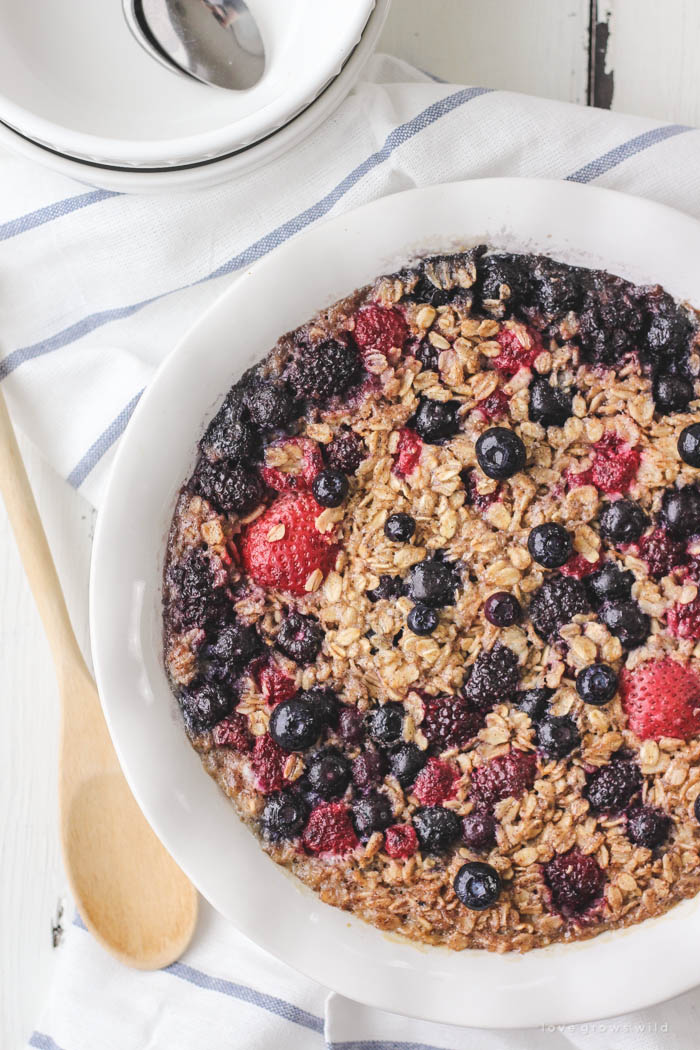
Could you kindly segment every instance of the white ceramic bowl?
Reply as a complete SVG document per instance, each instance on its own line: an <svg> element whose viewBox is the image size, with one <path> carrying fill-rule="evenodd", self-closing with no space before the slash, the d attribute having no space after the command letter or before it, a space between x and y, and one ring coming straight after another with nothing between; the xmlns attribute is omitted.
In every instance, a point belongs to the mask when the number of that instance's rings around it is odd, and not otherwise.
<svg viewBox="0 0 700 1050"><path fill-rule="evenodd" d="M359 40L375 0L355 0L351 3L329 3L325 0L296 0L292 4L271 0L250 0L267 49L266 73L255 87L241 93L209 87L165 69L142 49L126 27L120 0L55 0L48 16L42 4L0 0L0 120L34 141L72 157L124 167L164 167L221 156L271 134L308 106L337 74Z"/></svg>
<svg viewBox="0 0 700 1050"><path fill-rule="evenodd" d="M120 446L96 530L91 585L92 646L98 684L113 739L131 788L159 837L206 898L256 943L317 981L359 1001L404 1014L453 1024L503 1027L568 1023L622 1013L673 996L700 982L700 955L693 948L700 934L700 900L683 902L664 917L576 944L507 955L419 947L387 935L324 903L270 861L201 765L186 738L162 666L160 591L165 541L178 487L192 469L197 438L229 387L253 361L262 357L280 334L307 320L314 312L421 251L449 250L485 242L506 248L547 252L568 262L605 268L639 282L661 282L674 294L700 304L700 223L671 210L639 199L571 183L506 179L476 181L414 190L383 199L301 234L243 274L187 335L162 366L140 402Z"/></svg>
<svg viewBox="0 0 700 1050"><path fill-rule="evenodd" d="M0 121L0 146L73 179L116 192L150 194L207 188L235 178L271 162L295 146L318 127L342 102L359 79L375 48L392 0L377 0L360 40L348 58L339 74L305 110L276 132L250 146L216 159L162 170L128 169L78 160L43 146L20 134Z"/></svg>

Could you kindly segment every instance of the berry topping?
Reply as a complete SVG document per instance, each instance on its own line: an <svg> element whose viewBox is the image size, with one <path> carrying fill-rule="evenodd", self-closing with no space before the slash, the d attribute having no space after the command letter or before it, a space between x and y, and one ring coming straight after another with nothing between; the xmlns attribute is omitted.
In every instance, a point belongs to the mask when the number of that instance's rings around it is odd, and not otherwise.
<svg viewBox="0 0 700 1050"><path fill-rule="evenodd" d="M632 762L615 759L608 764L599 768L589 775L584 793L593 811L598 812L617 813L625 809L633 797L640 791L642 784L642 777L638 766Z"/></svg>
<svg viewBox="0 0 700 1050"><path fill-rule="evenodd" d="M552 386L547 379L541 377L534 380L530 388L529 419L546 427L552 426L559 427L563 426L572 413L573 390L562 390Z"/></svg>
<svg viewBox="0 0 700 1050"><path fill-rule="evenodd" d="M647 661L631 671L625 669L621 674L620 689L623 707L627 715L630 729L641 739L659 739L663 737L687 739L700 733L700 677L693 669L670 658Z"/></svg>
<svg viewBox="0 0 700 1050"><path fill-rule="evenodd" d="M431 757L416 778L413 787L413 793L423 805L431 806L440 804L453 796L459 775L450 764Z"/></svg>
<svg viewBox="0 0 700 1050"><path fill-rule="evenodd" d="M696 821L700 824L700 795L696 797L693 807L693 811Z"/></svg>
<svg viewBox="0 0 700 1050"><path fill-rule="evenodd" d="M225 460L242 463L255 459L259 451L260 443L258 432L252 424L239 418L240 408L240 398L234 399L229 395L210 424L200 442L200 449L210 461Z"/></svg>
<svg viewBox="0 0 700 1050"><path fill-rule="evenodd" d="M567 853L557 855L544 867L544 879L551 892L553 907L567 918L582 915L602 894L605 880L603 872L593 856L583 854L575 847Z"/></svg>
<svg viewBox="0 0 700 1050"><path fill-rule="evenodd" d="M537 772L537 759L535 753L513 749L490 760L473 770L470 788L470 796L482 804L490 806L506 798L519 798L533 786Z"/></svg>
<svg viewBox="0 0 700 1050"><path fill-rule="evenodd" d="M268 450L275 450L275 454L283 454L287 456L287 470L274 466L265 466L260 470L266 484L278 492L304 490L308 490L317 474L323 469L323 461L320 448L317 443L307 438L294 437L269 446Z"/></svg>
<svg viewBox="0 0 700 1050"><path fill-rule="evenodd" d="M372 603L383 599L391 599L399 597L403 594L403 579L399 576L391 576L387 574L382 574L379 579L379 585L372 590L367 591L367 596Z"/></svg>
<svg viewBox="0 0 700 1050"><path fill-rule="evenodd" d="M417 604L409 613L407 617L407 626L413 633L419 636L427 636L433 633L437 627L439 622L439 617L437 612L424 604Z"/></svg>
<svg viewBox="0 0 700 1050"><path fill-rule="evenodd" d="M650 617L642 611L635 600L623 602L609 602L604 604L598 612L598 616L612 634L618 638L623 648L629 650L639 647L645 642L651 631L651 624Z"/></svg>
<svg viewBox="0 0 700 1050"><path fill-rule="evenodd" d="M421 850L428 853L442 853L449 849L460 836L461 828L461 823L456 814L452 811L440 806L428 806L420 809L413 815L413 824L417 834Z"/></svg>
<svg viewBox="0 0 700 1050"><path fill-rule="evenodd" d="M420 458L423 442L417 433L409 428L405 427L400 430L396 452L396 458L393 470L399 477L408 477L416 468Z"/></svg>
<svg viewBox="0 0 700 1050"><path fill-rule="evenodd" d="M505 645L498 643L489 651L481 651L472 666L471 672L463 690L465 697L478 707L488 708L500 701L510 698L516 690L519 682L518 656Z"/></svg>
<svg viewBox="0 0 700 1050"><path fill-rule="evenodd" d="M266 837L273 841L291 839L300 834L308 815L308 807L305 801L300 795L287 791L280 791L270 796L266 801L261 818L262 830Z"/></svg>
<svg viewBox="0 0 700 1050"><path fill-rule="evenodd" d="M410 341L406 352L420 363L421 367L421 371L438 371L439 365L439 356L440 352L437 348L433 346L427 338L414 337Z"/></svg>
<svg viewBox="0 0 700 1050"><path fill-rule="evenodd" d="M667 625L670 632L675 636L682 639L700 640L700 597L696 596L692 601L686 604L677 603L668 610L667 617Z"/></svg>
<svg viewBox="0 0 700 1050"><path fill-rule="evenodd" d="M537 742L539 750L546 759L558 760L569 754L580 745L580 734L577 726L572 717L565 716L546 716L537 726Z"/></svg>
<svg viewBox="0 0 700 1050"><path fill-rule="evenodd" d="M248 719L244 715L234 712L216 725L213 730L213 738L215 746L228 748L239 753L245 753L251 749L253 742L248 726Z"/></svg>
<svg viewBox="0 0 700 1050"><path fill-rule="evenodd" d="M562 566L568 561L572 551L572 541L570 535L563 525L553 522L547 522L533 528L529 534L527 546L532 559L547 568L558 568Z"/></svg>
<svg viewBox="0 0 700 1050"><path fill-rule="evenodd" d="M243 467L225 459L212 464L203 457L192 479L192 486L195 491L206 499L221 512L245 515L258 506L262 499L263 487L260 477L257 472L248 467Z"/></svg>
<svg viewBox="0 0 700 1050"><path fill-rule="evenodd" d="M602 557L598 557L595 562L591 562L581 554L573 554L561 568L561 574L581 580L598 570L602 564Z"/></svg>
<svg viewBox="0 0 700 1050"><path fill-rule="evenodd" d="M501 317L505 307L512 311L526 299L530 290L530 276L522 256L506 253L487 254L480 260L478 290L483 307L489 312Z"/></svg>
<svg viewBox="0 0 700 1050"><path fill-rule="evenodd" d="M671 296L658 287L647 290L646 305L651 316L642 356L656 367L660 365L676 365L687 353L692 328L688 317L684 310L675 303Z"/></svg>
<svg viewBox="0 0 700 1050"><path fill-rule="evenodd" d="M312 704L300 698L294 698L278 704L271 713L269 724L269 732L274 742L286 751L302 751L311 746L318 737L321 729L321 720L318 712Z"/></svg>
<svg viewBox="0 0 700 1050"><path fill-rule="evenodd" d="M627 835L634 844L651 850L661 846L667 839L671 829L671 820L669 816L658 809L648 806L640 806L629 811L627 817Z"/></svg>
<svg viewBox="0 0 700 1050"><path fill-rule="evenodd" d="M509 397L502 389L496 389L489 395L477 403L476 410L484 421L489 421L501 419L507 414L509 405Z"/></svg>
<svg viewBox="0 0 700 1050"><path fill-rule="evenodd" d="M638 503L624 499L619 499L611 503L605 503L600 514L600 532L602 537L613 544L629 544L638 540L649 524L648 518Z"/></svg>
<svg viewBox="0 0 700 1050"><path fill-rule="evenodd" d="M459 402L455 401L438 401L422 397L415 415L413 425L420 438L425 442L431 444L436 444L456 434L459 428L457 413Z"/></svg>
<svg viewBox="0 0 700 1050"><path fill-rule="evenodd" d="M346 475L354 475L367 453L363 440L353 430L346 428L338 431L329 444L325 446L326 461L329 467L340 471Z"/></svg>
<svg viewBox="0 0 700 1050"><path fill-rule="evenodd" d="M256 683L268 705L272 707L284 700L290 699L296 692L296 686L294 680L287 675L272 659L271 660L262 664L257 670L255 674Z"/></svg>
<svg viewBox="0 0 700 1050"><path fill-rule="evenodd" d="M406 592L412 601L418 604L423 604L436 609L453 604L455 600L455 594L458 584L458 577L454 566L435 558L428 558L410 568L406 583Z"/></svg>
<svg viewBox="0 0 700 1050"><path fill-rule="evenodd" d="M365 841L376 831L382 831L390 825L393 819L393 812L390 800L385 794L375 793L357 801L354 805L352 813L355 830L360 840Z"/></svg>
<svg viewBox="0 0 700 1050"><path fill-rule="evenodd" d="M498 872L490 865L480 862L470 862L462 866L457 873L454 880L454 891L461 903L471 910L481 911L490 907L494 904L500 895L501 881Z"/></svg>
<svg viewBox="0 0 700 1050"><path fill-rule="evenodd" d="M518 322L507 322L498 334L497 339L502 351L492 362L494 367L502 373L509 376L515 374L522 368L530 368L543 348L538 334L532 329Z"/></svg>
<svg viewBox="0 0 700 1050"><path fill-rule="evenodd" d="M224 688L211 683L196 682L184 688L178 698L185 725L191 733L198 734L210 729L229 714L233 706L233 696Z"/></svg>
<svg viewBox="0 0 700 1050"><path fill-rule="evenodd" d="M496 843L496 821L489 807L475 807L469 814L462 819L462 839L466 846L474 851L490 850Z"/></svg>
<svg viewBox="0 0 700 1050"><path fill-rule="evenodd" d="M241 542L242 563L249 576L260 586L279 589L301 596L306 593L306 584L311 574L318 570L325 576L335 563L338 546L332 534L319 532L314 521L322 511L310 493L302 492L280 495L270 507L245 530Z"/></svg>
<svg viewBox="0 0 700 1050"><path fill-rule="evenodd" d="M380 752L365 750L353 760L351 771L352 781L356 788L361 794L365 794L381 782L385 771L385 761Z"/></svg>
<svg viewBox="0 0 700 1050"><path fill-rule="evenodd" d="M410 514L404 513L396 513L389 516L386 521L384 527L384 533L387 538L394 542L408 542L412 537L415 531L416 525L416 521Z"/></svg>
<svg viewBox="0 0 700 1050"><path fill-rule="evenodd" d="M607 494L620 494L626 492L636 477L641 458L639 450L633 448L616 434L608 431L594 446L594 456L590 471L591 482L601 491Z"/></svg>
<svg viewBox="0 0 700 1050"><path fill-rule="evenodd" d="M388 856L394 859L404 859L413 855L418 847L418 840L415 830L412 825L394 825L386 829L385 836L385 850Z"/></svg>
<svg viewBox="0 0 700 1050"><path fill-rule="evenodd" d="M363 742L364 736L364 719L361 712L354 706L343 705L340 710L338 724L338 732L341 739L348 745L357 745Z"/></svg>
<svg viewBox="0 0 700 1050"><path fill-rule="evenodd" d="M514 431L501 427L495 427L487 430L480 436L476 443L476 454L479 465L484 473L490 478L499 480L509 478L524 469L526 461L526 450L522 441Z"/></svg>
<svg viewBox="0 0 700 1050"><path fill-rule="evenodd" d="M293 611L286 616L281 625L276 640L276 645L286 656L300 664L308 664L315 660L321 649L323 641L323 630L316 619Z"/></svg>
<svg viewBox="0 0 700 1050"><path fill-rule="evenodd" d="M585 587L592 606L597 608L606 601L625 601L631 597L631 591L634 580L634 574L630 571L620 569L614 561L608 561L585 579Z"/></svg>
<svg viewBox="0 0 700 1050"><path fill-rule="evenodd" d="M358 843L348 807L343 802L321 803L313 809L303 833L303 844L308 851L315 854L329 853L338 855L347 853L357 847Z"/></svg>
<svg viewBox="0 0 700 1050"><path fill-rule="evenodd" d="M693 485L686 485L685 487L668 489L664 494L661 507L661 518L669 533L676 538L685 539L700 532L700 491Z"/></svg>
<svg viewBox="0 0 700 1050"><path fill-rule="evenodd" d="M369 714L366 721L367 731L371 739L381 744L391 744L401 739L405 714L405 709L401 703L391 701L373 709Z"/></svg>
<svg viewBox="0 0 700 1050"><path fill-rule="evenodd" d="M225 617L230 605L230 593L227 586L228 576L220 561L211 557L201 548L189 548L180 562L169 569L166 583L172 597L170 612L174 625L179 629L195 627L205 627L208 623Z"/></svg>
<svg viewBox="0 0 700 1050"><path fill-rule="evenodd" d="M485 721L485 710L480 709L464 696L441 695L436 697L425 697L424 702L425 713L421 728L427 739L442 751L457 747L464 747L481 729Z"/></svg>
<svg viewBox="0 0 700 1050"><path fill-rule="evenodd" d="M350 763L344 756L334 749L328 749L314 755L309 761L307 771L308 784L312 792L326 800L341 796L350 782L351 774Z"/></svg>
<svg viewBox="0 0 700 1050"><path fill-rule="evenodd" d="M406 323L398 310L391 308L385 308L375 304L369 304L358 311L355 317L354 340L364 353L374 352L386 355L393 349L402 350L408 335L408 331Z"/></svg>
<svg viewBox="0 0 700 1050"><path fill-rule="evenodd" d="M572 577L566 577L560 574L554 574L547 577L531 599L529 612L532 623L536 632L545 639L554 639L562 626L572 621L575 616L589 611L589 604L583 583Z"/></svg>
<svg viewBox="0 0 700 1050"><path fill-rule="evenodd" d="M594 663L584 668L576 677L576 689L578 694L585 703L595 706L602 706L610 701L617 691L618 677L613 668L603 663Z"/></svg>
<svg viewBox="0 0 700 1050"><path fill-rule="evenodd" d="M258 790L262 793L267 794L274 791L278 791L284 786L284 769L287 759L287 753L278 746L269 733L265 734L256 738L252 755L252 768Z"/></svg>
<svg viewBox="0 0 700 1050"><path fill-rule="evenodd" d="M494 491L486 493L479 490L477 473L474 468L469 468L462 471L460 475L465 491L465 502L467 506L472 506L478 511L482 513L490 507L493 503L499 499L498 491L499 487L498 485Z"/></svg>
<svg viewBox="0 0 700 1050"><path fill-rule="evenodd" d="M639 555L646 563L649 575L658 580L668 574L675 568L683 565L687 560L685 542L673 538L665 528L657 528L650 533L642 537L639 543Z"/></svg>
<svg viewBox="0 0 700 1050"><path fill-rule="evenodd" d="M575 268L558 263L546 257L542 257L536 261L534 272L535 284L534 294L537 305L547 319L562 319L568 312L580 309L583 294L582 272Z"/></svg>
<svg viewBox="0 0 700 1050"><path fill-rule="evenodd" d="M684 428L679 437L677 445L679 455L685 463L695 468L700 467L700 423L695 423Z"/></svg>
<svg viewBox="0 0 700 1050"><path fill-rule="evenodd" d="M235 678L245 664L249 662L260 648L260 639L254 627L245 625L236 620L221 628L213 641L202 648L200 659L200 668L202 676L206 681L223 683L231 687Z"/></svg>
<svg viewBox="0 0 700 1050"><path fill-rule="evenodd" d="M690 401L694 399L694 390L691 381L679 375L660 375L654 379L652 390L657 413L664 414L687 411Z"/></svg>
<svg viewBox="0 0 700 1050"><path fill-rule="evenodd" d="M552 694L552 690L543 686L542 688L533 688L516 692L513 702L518 709L528 715L532 722L536 723L544 717L548 708L548 704Z"/></svg>
<svg viewBox="0 0 700 1050"><path fill-rule="evenodd" d="M253 422L263 429L274 429L283 427L294 417L295 409L293 400L286 389L282 386L264 382L255 382L246 394L246 405Z"/></svg>
<svg viewBox="0 0 700 1050"><path fill-rule="evenodd" d="M399 745L391 754L389 760L390 770L402 787L407 788L411 786L426 763L427 753L419 749L415 743L405 743Z"/></svg>
<svg viewBox="0 0 700 1050"><path fill-rule="evenodd" d="M596 364L613 365L619 363L625 355L637 349L640 342L644 325L644 312L638 300L637 289L629 282L601 271L593 273L589 288L586 292L580 315L579 328L579 338L584 358Z"/></svg>
<svg viewBox="0 0 700 1050"><path fill-rule="evenodd" d="M484 605L484 614L489 623L497 627L509 627L519 622L522 614L522 609L516 597L508 592L501 591L490 595Z"/></svg>
<svg viewBox="0 0 700 1050"><path fill-rule="evenodd" d="M314 402L323 403L333 397L344 394L358 381L360 373L360 356L353 347L334 339L327 339L315 344L307 341L299 342L294 355L289 365L286 378L297 396Z"/></svg>
<svg viewBox="0 0 700 1050"><path fill-rule="evenodd" d="M334 508L340 506L345 500L348 494L349 488L348 480L345 474L333 468L327 468L319 473L315 478L312 485L313 496L320 506Z"/></svg>

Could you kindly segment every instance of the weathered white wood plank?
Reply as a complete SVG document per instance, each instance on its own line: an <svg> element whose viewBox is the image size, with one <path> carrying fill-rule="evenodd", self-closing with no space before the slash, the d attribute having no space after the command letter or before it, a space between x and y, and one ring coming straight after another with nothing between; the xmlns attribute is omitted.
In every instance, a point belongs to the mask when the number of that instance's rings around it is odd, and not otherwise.
<svg viewBox="0 0 700 1050"><path fill-rule="evenodd" d="M394 54L450 82L473 84L524 92L585 104L588 74L589 0L428 0L394 0L379 46L381 50Z"/></svg>

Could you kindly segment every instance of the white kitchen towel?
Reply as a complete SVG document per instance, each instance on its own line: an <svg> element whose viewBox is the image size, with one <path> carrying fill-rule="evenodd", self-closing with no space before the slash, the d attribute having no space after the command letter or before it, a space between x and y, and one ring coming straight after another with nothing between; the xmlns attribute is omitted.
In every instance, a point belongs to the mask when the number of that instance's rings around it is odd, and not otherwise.
<svg viewBox="0 0 700 1050"><path fill-rule="evenodd" d="M416 185L483 176L546 176L618 188L672 205L700 217L700 131L481 88L440 84L397 61L379 56L339 111L290 155L234 183L195 194L152 197L114 195L69 181L14 157L0 155L0 294L3 306L1 377L17 422L72 484L98 504L115 445L156 366L182 333L242 269L310 225L372 199ZM592 1047L596 1050L688 1050L697 1044L699 992L661 1007L599 1025L515 1033L463 1030L415 1022L361 1007L310 982L264 954L205 907L195 941L181 962L151 975L125 970L104 954L77 920L65 937L49 1002L30 1043L41 1050L303 1050L328 1047L338 1050L476 1050Z"/></svg>

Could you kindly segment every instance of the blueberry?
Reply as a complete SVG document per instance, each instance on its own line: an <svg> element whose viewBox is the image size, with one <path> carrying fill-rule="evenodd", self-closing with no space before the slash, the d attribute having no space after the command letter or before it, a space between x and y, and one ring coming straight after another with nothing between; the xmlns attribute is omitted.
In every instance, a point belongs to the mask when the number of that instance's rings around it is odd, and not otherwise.
<svg viewBox="0 0 700 1050"><path fill-rule="evenodd" d="M542 720L537 728L537 741L539 750L546 758L555 759L560 759L571 753L580 743L580 735L575 721L567 715L558 717L549 716Z"/></svg>
<svg viewBox="0 0 700 1050"><path fill-rule="evenodd" d="M484 473L490 478L499 480L508 478L524 469L526 462L526 451L523 442L513 431L503 427L493 427L485 431L476 442L476 454L479 465Z"/></svg>
<svg viewBox="0 0 700 1050"><path fill-rule="evenodd" d="M226 689L207 682L196 682L183 689L178 699L186 726L193 733L197 734L210 729L229 714L232 709L234 701L232 696Z"/></svg>
<svg viewBox="0 0 700 1050"><path fill-rule="evenodd" d="M576 615L588 612L590 608L585 588L581 581L557 573L547 577L541 586L534 594L530 602L529 615L536 632L543 638L552 639L557 635L560 628L571 621Z"/></svg>
<svg viewBox="0 0 700 1050"><path fill-rule="evenodd" d="M372 603L382 599L390 599L400 597L403 593L403 579L399 576L391 576L387 574L382 574L377 588L367 591L367 596Z"/></svg>
<svg viewBox="0 0 700 1050"><path fill-rule="evenodd" d="M544 687L518 691L515 695L513 702L517 708L527 714L532 722L536 723L544 717L548 707L548 702L553 694L551 689Z"/></svg>
<svg viewBox="0 0 700 1050"><path fill-rule="evenodd" d="M674 488L666 490L662 499L661 512L661 518L669 533L676 538L687 538L700 532L700 493L694 485L687 485L681 488Z"/></svg>
<svg viewBox="0 0 700 1050"><path fill-rule="evenodd" d="M430 806L419 809L413 816L413 823L418 839L421 850L428 853L440 853L448 850L459 837L461 829L460 821L456 814L452 811L440 806Z"/></svg>
<svg viewBox="0 0 700 1050"><path fill-rule="evenodd" d="M592 605L597 608L606 601L617 600L628 600L631 596L631 590L635 580L634 574L628 570L621 570L614 561L609 561L603 564L601 568L590 574L584 580L586 590Z"/></svg>
<svg viewBox="0 0 700 1050"><path fill-rule="evenodd" d="M694 815L697 822L700 823L700 795L698 795L695 800L693 808Z"/></svg>
<svg viewBox="0 0 700 1050"><path fill-rule="evenodd" d="M636 648L645 642L651 631L651 624L650 617L642 611L636 601L632 600L624 602L609 602L604 604L598 613L600 619L612 634L618 638L623 648L628 650Z"/></svg>
<svg viewBox="0 0 700 1050"><path fill-rule="evenodd" d="M346 499L349 489L348 479L343 473L333 468L328 468L317 473L312 483L312 493L317 503L324 507L334 508L340 506Z"/></svg>
<svg viewBox="0 0 700 1050"><path fill-rule="evenodd" d="M319 736L321 729L321 721L313 705L299 698L292 698L276 705L271 714L269 724L269 731L272 738L281 748L287 751L301 751L311 746Z"/></svg>
<svg viewBox="0 0 700 1050"><path fill-rule="evenodd" d="M339 725L340 707L337 695L331 688L320 686L316 686L299 694L299 698L311 703L316 711L322 725L334 728Z"/></svg>
<svg viewBox="0 0 700 1050"><path fill-rule="evenodd" d="M382 781L386 766L385 760L381 753L377 751L368 750L360 753L352 762L351 774L353 783L360 794L365 794Z"/></svg>
<svg viewBox="0 0 700 1050"><path fill-rule="evenodd" d="M470 862L462 866L457 873L453 883L455 892L461 903L471 910L481 911L491 907L499 897L501 888L501 881L497 871L492 866L482 862Z"/></svg>
<svg viewBox="0 0 700 1050"><path fill-rule="evenodd" d="M602 706L610 701L617 691L618 677L613 668L603 663L594 663L584 668L576 677L576 689L578 694L585 703L595 706Z"/></svg>
<svg viewBox="0 0 700 1050"><path fill-rule="evenodd" d="M414 534L416 526L416 521L409 513L395 513L388 517L384 526L384 532L386 537L394 542L408 542Z"/></svg>
<svg viewBox="0 0 700 1050"><path fill-rule="evenodd" d="M285 426L294 416L294 402L284 387L265 382L259 382L254 384L246 394L246 404L253 422L264 429L272 429Z"/></svg>
<svg viewBox="0 0 700 1050"><path fill-rule="evenodd" d="M684 428L679 437L677 444L678 452L682 460L687 464L695 468L700 467L700 423L695 423Z"/></svg>
<svg viewBox="0 0 700 1050"><path fill-rule="evenodd" d="M413 426L416 431L423 441L430 444L435 444L456 434L459 428L459 421L457 416L458 402L454 401L441 402L427 398L422 398L414 418Z"/></svg>
<svg viewBox="0 0 700 1050"><path fill-rule="evenodd" d="M639 539L649 524L649 519L640 506L635 502L624 499L619 499L611 503L604 503L599 519L601 536L613 544L627 544L632 543Z"/></svg>
<svg viewBox="0 0 700 1050"><path fill-rule="evenodd" d="M340 737L346 744L351 746L360 744L364 738L364 720L362 714L357 707L349 705L341 705L338 721L338 733Z"/></svg>
<svg viewBox="0 0 700 1050"><path fill-rule="evenodd" d="M277 647L286 655L297 663L306 664L313 662L316 658L321 649L323 638L323 631L317 620L310 616L306 616L296 612L290 612L282 622L276 640Z"/></svg>
<svg viewBox="0 0 700 1050"><path fill-rule="evenodd" d="M405 714L404 706L398 702L388 702L371 710L366 721L367 731L371 739L381 744L391 744L401 739Z"/></svg>
<svg viewBox="0 0 700 1050"><path fill-rule="evenodd" d="M496 822L492 812L487 807L480 807L475 809L462 819L462 839L467 847L476 851L489 849L496 843Z"/></svg>
<svg viewBox="0 0 700 1050"><path fill-rule="evenodd" d="M653 849L663 844L671 829L671 820L669 816L661 811L649 806L640 806L629 811L627 817L627 835L634 844L649 849Z"/></svg>
<svg viewBox="0 0 700 1050"><path fill-rule="evenodd" d="M588 776L584 794L594 812L607 812L614 813L622 811L642 787L642 777L638 766L631 762L614 759L609 763L597 769Z"/></svg>
<svg viewBox="0 0 700 1050"><path fill-rule="evenodd" d="M334 749L328 749L314 755L308 763L307 776L308 784L312 791L324 799L337 798L344 793L350 781L351 775L350 763L344 756Z"/></svg>
<svg viewBox="0 0 700 1050"><path fill-rule="evenodd" d="M390 800L385 794L375 793L357 801L353 806L352 817L357 836L365 842L375 831L382 831L393 822L393 812Z"/></svg>
<svg viewBox="0 0 700 1050"><path fill-rule="evenodd" d="M533 528L529 534L527 546L532 559L547 568L559 568L568 561L573 549L571 537L567 530L560 524L553 522L547 522Z"/></svg>
<svg viewBox="0 0 700 1050"><path fill-rule="evenodd" d="M200 662L203 677L209 681L230 682L236 675L255 655L260 650L261 641L254 627L245 625L236 620L220 629L214 641L203 649Z"/></svg>
<svg viewBox="0 0 700 1050"><path fill-rule="evenodd" d="M417 604L409 613L407 617L407 625L411 632L419 636L428 636L437 628L439 621L438 613L433 609L423 604Z"/></svg>
<svg viewBox="0 0 700 1050"><path fill-rule="evenodd" d="M389 760L390 769L403 788L409 787L425 764L427 760L427 752L420 750L414 743L406 743L398 746L391 754Z"/></svg>
<svg viewBox="0 0 700 1050"><path fill-rule="evenodd" d="M555 388L544 378L536 378L530 388L529 419L546 427L552 426L561 427L572 414L573 391L566 391Z"/></svg>
<svg viewBox="0 0 700 1050"><path fill-rule="evenodd" d="M265 836L272 840L291 839L300 834L308 816L308 806L304 799L298 794L286 791L280 791L269 796L266 800L261 819L262 827Z"/></svg>
<svg viewBox="0 0 700 1050"><path fill-rule="evenodd" d="M489 623L497 627L509 627L519 622L522 612L520 604L515 596L507 592L500 591L493 594L487 599L484 605L484 614Z"/></svg>
<svg viewBox="0 0 700 1050"><path fill-rule="evenodd" d="M406 585L406 592L414 603L427 605L431 608L441 608L445 606L454 604L457 581L455 570L449 563L442 562L436 558L429 558L413 566L409 572Z"/></svg>
<svg viewBox="0 0 700 1050"><path fill-rule="evenodd" d="M652 389L653 397L657 412L664 414L687 411L689 402L694 399L694 391L692 382L683 376L675 375L660 375L655 378Z"/></svg>

